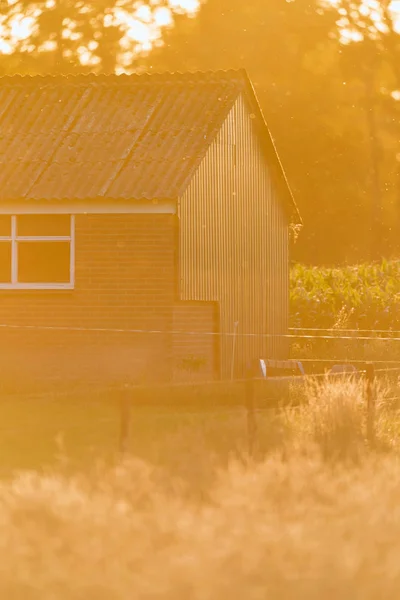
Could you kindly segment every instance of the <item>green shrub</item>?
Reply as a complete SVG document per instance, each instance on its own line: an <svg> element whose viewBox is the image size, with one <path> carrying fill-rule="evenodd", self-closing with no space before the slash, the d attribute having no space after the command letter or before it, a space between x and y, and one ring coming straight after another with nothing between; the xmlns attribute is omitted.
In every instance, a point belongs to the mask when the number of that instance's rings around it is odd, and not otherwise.
<svg viewBox="0 0 400 600"><path fill-rule="evenodd" d="M332 328L338 331L326 334L351 338L349 339L295 339L292 344L292 356L296 358L322 358L342 360L400 360L400 341L381 341L379 337L398 337L398 334L391 335L390 331L400 330L400 261L383 261L379 264L367 264L334 268L328 267L308 267L298 264L291 269L290 308L290 326L297 328ZM358 330L378 329L388 331L382 336L378 333L375 340L355 339L361 337L372 337L368 332L339 333L342 328ZM316 330L315 335L321 335Z"/></svg>
<svg viewBox="0 0 400 600"><path fill-rule="evenodd" d="M308 267L298 264L291 269L290 313L292 327L325 327L329 328L342 325L346 321L346 327L365 329L400 329L400 261L384 261L379 264L366 264L342 267Z"/></svg>

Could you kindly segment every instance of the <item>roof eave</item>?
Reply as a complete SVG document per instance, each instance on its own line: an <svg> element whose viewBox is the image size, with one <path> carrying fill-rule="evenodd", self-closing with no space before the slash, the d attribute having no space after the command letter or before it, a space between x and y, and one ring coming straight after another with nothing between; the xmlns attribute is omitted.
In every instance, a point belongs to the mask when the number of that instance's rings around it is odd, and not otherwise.
<svg viewBox="0 0 400 600"><path fill-rule="evenodd" d="M245 82L247 95L257 116L257 120L260 125L260 138L264 141L270 160L272 160L272 166L276 174L276 178L282 195L289 220L292 225L302 226L303 222L291 189L284 169L278 154L276 147L260 106L252 83L245 69L241 69Z"/></svg>

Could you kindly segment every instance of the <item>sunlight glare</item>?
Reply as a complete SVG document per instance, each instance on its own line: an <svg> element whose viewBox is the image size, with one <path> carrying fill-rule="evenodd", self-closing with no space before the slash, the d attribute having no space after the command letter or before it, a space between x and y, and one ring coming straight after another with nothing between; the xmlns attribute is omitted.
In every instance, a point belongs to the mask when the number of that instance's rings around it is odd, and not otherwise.
<svg viewBox="0 0 400 600"><path fill-rule="evenodd" d="M8 55L12 53L13 52L13 48L12 45L0 37L0 53Z"/></svg>
<svg viewBox="0 0 400 600"><path fill-rule="evenodd" d="M352 29L343 28L341 31L342 41L347 44L351 42L361 42L363 39L363 35L359 32L351 30Z"/></svg>
<svg viewBox="0 0 400 600"><path fill-rule="evenodd" d="M154 20L156 24L157 25L161 27L167 26L172 24L172 18L171 13L169 9L165 7L160 7L154 11Z"/></svg>
<svg viewBox="0 0 400 600"><path fill-rule="evenodd" d="M89 65L97 64L100 62L100 58L96 56L93 56L92 52L90 51L95 48L89 48L84 46L80 46L77 51L79 58L80 63L84 66Z"/></svg>
<svg viewBox="0 0 400 600"><path fill-rule="evenodd" d="M400 0L395 0L391 3L391 7L392 15L394 15L395 23L395 29L396 33L400 34Z"/></svg>
<svg viewBox="0 0 400 600"><path fill-rule="evenodd" d="M137 8L136 13L135 13L138 18L144 22L147 23L151 22L152 15L150 7L147 5L142 5Z"/></svg>
<svg viewBox="0 0 400 600"><path fill-rule="evenodd" d="M114 26L116 21L114 15L110 13L104 16L104 26L106 27L110 27Z"/></svg>
<svg viewBox="0 0 400 600"><path fill-rule="evenodd" d="M26 39L31 36L35 23L35 19L32 17L23 17L22 15L18 15L11 21L11 37L18 41Z"/></svg>
<svg viewBox="0 0 400 600"><path fill-rule="evenodd" d="M199 9L200 5L200 1L198 0L169 0L170 7L176 10L183 11L189 13L194 13Z"/></svg>
<svg viewBox="0 0 400 600"><path fill-rule="evenodd" d="M52 40L47 40L40 46L39 50L45 52L53 52L57 49L57 45L56 41Z"/></svg>
<svg viewBox="0 0 400 600"><path fill-rule="evenodd" d="M370 10L372 10L365 4L363 4L360 8L360 14L366 17L370 14Z"/></svg>
<svg viewBox="0 0 400 600"><path fill-rule="evenodd" d="M129 19L128 23L127 36L133 40L143 43L149 40L149 28L147 25L136 19Z"/></svg>
<svg viewBox="0 0 400 600"><path fill-rule="evenodd" d="M149 41L143 42L145 43L140 44L139 49L144 52L150 51L153 45L153 43Z"/></svg>

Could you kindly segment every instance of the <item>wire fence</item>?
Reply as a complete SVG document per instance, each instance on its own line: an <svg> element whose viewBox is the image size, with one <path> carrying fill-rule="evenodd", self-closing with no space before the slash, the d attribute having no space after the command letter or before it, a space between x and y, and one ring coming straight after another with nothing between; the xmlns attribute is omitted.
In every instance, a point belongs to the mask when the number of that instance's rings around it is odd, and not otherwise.
<svg viewBox="0 0 400 600"><path fill-rule="evenodd" d="M248 422L249 452L253 443L256 415L263 412L273 410L285 396L311 382L344 380L355 376L364 378L366 382L366 405L371 404L372 390L378 381L388 379L391 386L386 402L400 401L400 389L395 378L400 374L400 351L398 360L389 357L369 361L349 352L347 347L345 355L336 357L317 354L310 356L295 355L291 360L301 361L309 372L299 375L274 373L273 377L263 377L259 374L229 379L221 379L204 376L195 380L162 382L153 381L144 383L115 381L103 385L99 382L81 383L64 389L62 381L55 389L47 391L1 392L0 399L3 403L20 400L30 402L28 411L35 410L36 402L65 403L74 400L81 402L81 412L85 412L89 403L111 401L114 414L101 417L103 423L119 422L118 447L121 452L127 451L129 436L129 426L132 416L132 410L147 407L153 411L155 417L161 410L170 415L181 413L183 409L191 410L192 416L203 414L207 411L216 416L245 414ZM287 334L280 335L237 331L233 332L221 332L191 329L173 329L90 327L12 323L0 323L0 331L63 332L75 333L116 334L119 340L128 335L148 335L152 336L175 335L193 338L248 337L267 338L280 337L298 342L345 342L362 344L366 342L391 343L397 344L400 340L400 331L308 328L291 328ZM331 372L331 367L339 364L356 366L356 373ZM91 354L87 352L77 357L85 369ZM27 357L34 357L36 350L33 345ZM56 360L60 348L55 346L53 354ZM84 421L75 425L79 429L85 429ZM22 363L19 370L23 374L26 366ZM159 364L154 364L152 368L157 369ZM121 359L118 353L117 362Z"/></svg>
<svg viewBox="0 0 400 600"><path fill-rule="evenodd" d="M400 330L384 329L358 329L334 327L328 328L322 328L318 327L314 328L306 327L290 327L288 331L295 332L325 332L344 333L342 332L351 333L355 333L359 334L361 333L365 333L373 335L382 334L392 334L400 336Z"/></svg>
<svg viewBox="0 0 400 600"><path fill-rule="evenodd" d="M283 334L246 332L235 329L231 331L213 331L195 328L176 329L159 328L144 328L86 327L73 325L10 323L2 322L0 328L4 332L21 332L27 338L29 332L46 333L52 332L54 336L48 344L49 348L57 339L57 335L62 332L70 334L93 334L116 336L114 350L118 348L118 361L121 365L121 353L127 337L136 336L137 346L136 350L139 354L144 348L144 341L148 336L157 338L153 345L154 347L162 337L175 340L179 337L182 350L179 356L184 364L185 360L184 353L190 354L196 346L197 342L206 339L232 338L233 354L235 350L235 340L245 338L289 340L297 344L291 348L291 358L314 367L311 374L317 375L316 367L343 362L359 365L370 359L377 365L395 365L400 364L400 332L377 329L363 330L350 329L294 328ZM379 345L384 343L393 344L399 357L396 361L393 357L377 357L376 353L383 352ZM26 369L39 358L34 345L32 350L27 344L27 353L23 358ZM65 349L62 342L55 344L54 354L62 355ZM109 365L112 352L105 347L104 361ZM80 360L88 362L91 355L89 347L87 353L80 356ZM378 344L378 348L374 347L375 356L371 355L369 343ZM76 358L78 349L71 347L70 358ZM210 372L201 374L201 379L206 383ZM125 358L128 362L131 358L127 346ZM193 338L192 346L185 342L185 338ZM391 346L385 346L385 353L391 352ZM6 365L0 365L0 370L7 371ZM195 365L188 365L186 370L195 369ZM340 344L332 350L331 342ZM311 347L297 346L303 344L315 344ZM57 361L67 362L68 356ZM83 348L85 338L81 337L81 345ZM103 337L97 338L101 345ZM211 346L209 344L206 351L210 351ZM216 353L216 344L212 347ZM325 341L327 346L321 346ZM8 354L3 352L3 358Z"/></svg>
<svg viewBox="0 0 400 600"><path fill-rule="evenodd" d="M54 331L63 331L93 333L117 333L152 334L156 335L167 334L195 336L230 337L285 338L290 339L313 339L318 340L322 339L335 340L370 341L400 341L400 331L373 329L343 329L299 328L289 328L289 333L271 333L249 332L231 331L227 332L217 331L180 330L168 329L130 328L100 327L86 327L63 325L48 325L26 324L0 323L0 329L21 330ZM369 335L324 335L327 333L364 333ZM315 332L313 333L290 333L293 332L305 332Z"/></svg>
<svg viewBox="0 0 400 600"><path fill-rule="evenodd" d="M157 421L161 421L159 427L170 427L173 431L185 426L185 414L200 424L207 415L214 428L225 427L225 419L233 419L245 429L247 442L247 451L251 456L255 453L262 423L263 415L277 415L283 406L295 410L300 410L301 404L285 403L288 398L270 396L270 379L256 375L231 381L219 381L187 382L167 384L98 386L95 390L100 400L88 403L87 396L93 397L94 390L86 386L78 387L71 391L61 390L51 393L14 396L8 398L13 406L12 410L18 412L19 427L15 425L18 421L14 418L14 427L8 426L5 418L0 429L0 437L12 446L12 438L31 436L31 448L37 445L37 440L58 432L67 434L70 443L90 445L105 448L120 455L124 455L137 447L138 427L142 427L143 419L142 411L146 409L147 421L154 423L154 431L151 435L157 435ZM365 380L365 403L367 414L374 414L376 398L375 387L380 378L400 374L400 369L400 365L375 369L368 375L368 368L360 368L356 374ZM307 374L294 378L285 378L285 384L305 387L306 383L352 379L354 375L347 373L325 373ZM164 402L160 392L168 390L168 400L180 395L180 402ZM367 437L372 446L374 435L373 415L369 427ZM34 424L27 430L26 425L38 408L43 416L33 418ZM399 397L390 392L385 400L391 403L398 401ZM150 393L154 402L148 402L140 396L142 392ZM201 392L197 402L191 402L191 392L195 395ZM3 397L0 406L0 414L7 403ZM225 406L221 402L221 389L225 395ZM280 388L279 394L286 394L287 389ZM15 403L16 399L23 400L23 409L21 403ZM63 411L57 411L60 405Z"/></svg>

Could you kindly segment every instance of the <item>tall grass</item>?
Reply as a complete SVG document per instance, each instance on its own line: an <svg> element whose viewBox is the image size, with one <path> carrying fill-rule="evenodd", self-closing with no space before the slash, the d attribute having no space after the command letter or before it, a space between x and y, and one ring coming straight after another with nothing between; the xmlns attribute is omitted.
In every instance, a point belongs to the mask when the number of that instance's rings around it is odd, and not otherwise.
<svg viewBox="0 0 400 600"><path fill-rule="evenodd" d="M365 419L361 383L325 383L308 388L308 402L302 406L259 418L257 457L249 459L235 423L224 421L225 432L203 427L195 434L194 424L152 443L160 445L151 462L133 457L108 468L93 468L90 473L67 475L62 467L51 472L20 473L0 485L0 598L15 600L152 600L201 600L328 599L396 599L400 597L400 489L397 421L387 410L380 392L377 413L377 437L391 442L372 451L365 445Z"/></svg>
<svg viewBox="0 0 400 600"><path fill-rule="evenodd" d="M364 453L366 440L365 390L363 384L355 381L333 382L328 381L321 383L311 380L307 387L307 402L301 405L297 415L295 414L292 422L293 438L302 445L313 444L324 459L332 461L343 460L356 460Z"/></svg>

